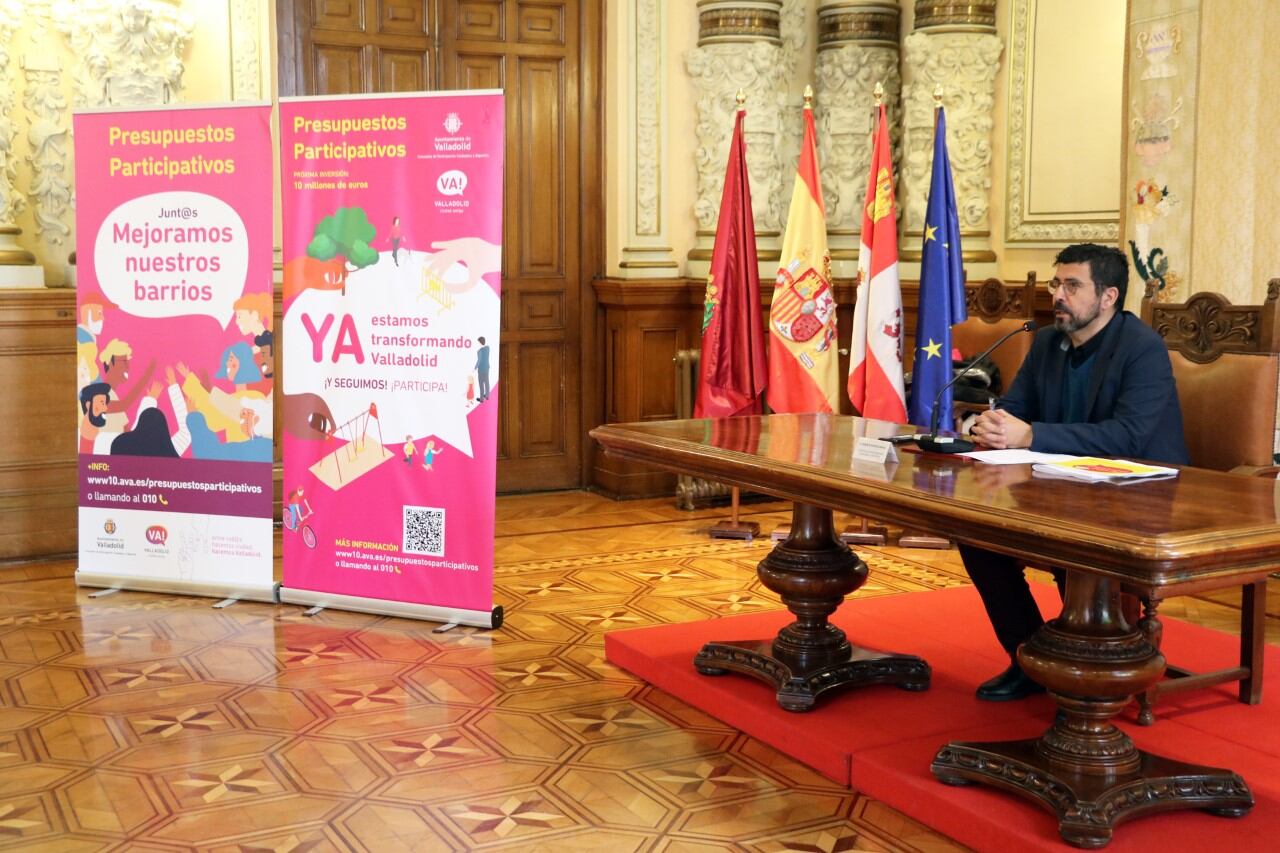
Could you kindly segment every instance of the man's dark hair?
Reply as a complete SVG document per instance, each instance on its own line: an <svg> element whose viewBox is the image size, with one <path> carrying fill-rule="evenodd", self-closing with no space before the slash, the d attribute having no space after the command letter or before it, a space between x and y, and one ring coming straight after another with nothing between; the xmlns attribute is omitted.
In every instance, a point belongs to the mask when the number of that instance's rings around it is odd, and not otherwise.
<svg viewBox="0 0 1280 853"><path fill-rule="evenodd" d="M1116 287L1118 291L1117 310L1123 309L1127 292L1129 270L1127 257L1117 248L1090 243L1069 245L1061 250L1054 260L1054 265L1086 263L1090 266L1090 274L1099 296L1109 287Z"/></svg>
<svg viewBox="0 0 1280 853"><path fill-rule="evenodd" d="M478 342L482 345L486 344L485 343L485 338L482 336L478 338Z"/></svg>
<svg viewBox="0 0 1280 853"><path fill-rule="evenodd" d="M79 398L82 409L82 413L88 413L89 407L94 397L101 395L109 398L111 390L110 384L103 382L93 382L88 384L81 390Z"/></svg>

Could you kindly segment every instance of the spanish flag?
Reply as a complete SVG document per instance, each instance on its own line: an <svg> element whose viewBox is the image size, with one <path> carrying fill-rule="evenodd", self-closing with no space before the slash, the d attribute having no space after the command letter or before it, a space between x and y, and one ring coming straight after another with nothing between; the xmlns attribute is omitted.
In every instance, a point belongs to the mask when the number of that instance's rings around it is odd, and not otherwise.
<svg viewBox="0 0 1280 853"><path fill-rule="evenodd" d="M805 134L789 211L769 318L769 357L770 375L767 396L771 409L778 413L831 412L838 408L839 378L836 344L836 305L832 288L824 212L816 148L816 135L811 107L807 96L804 111Z"/></svg>
<svg viewBox="0 0 1280 853"><path fill-rule="evenodd" d="M887 130L885 106L878 107L878 118L862 222L858 263L859 273L851 343L848 388L850 400L861 416L900 423L906 423L902 346L902 303L898 268L896 207L893 182L891 152Z"/></svg>

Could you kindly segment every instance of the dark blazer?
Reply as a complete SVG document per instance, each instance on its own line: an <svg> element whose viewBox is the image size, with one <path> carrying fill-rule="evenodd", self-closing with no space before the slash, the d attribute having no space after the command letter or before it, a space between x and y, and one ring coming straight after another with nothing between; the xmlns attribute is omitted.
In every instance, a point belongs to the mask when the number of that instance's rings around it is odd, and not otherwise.
<svg viewBox="0 0 1280 853"><path fill-rule="evenodd" d="M1040 329L1007 395L1001 401L1001 407L1033 426L1033 451L1128 457L1172 464L1189 464L1179 403L1167 349L1161 337L1132 313L1122 310L1100 334L1105 336L1097 352L1089 378L1085 423L1062 424L1062 392L1070 342L1066 334L1051 326Z"/></svg>

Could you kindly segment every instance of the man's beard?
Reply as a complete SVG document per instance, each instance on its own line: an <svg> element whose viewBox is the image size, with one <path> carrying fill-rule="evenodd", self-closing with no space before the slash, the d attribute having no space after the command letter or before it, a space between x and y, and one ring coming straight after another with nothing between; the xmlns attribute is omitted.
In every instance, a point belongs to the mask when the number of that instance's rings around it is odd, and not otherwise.
<svg viewBox="0 0 1280 853"><path fill-rule="evenodd" d="M1055 316L1054 324L1056 329L1065 333L1070 333L1078 330L1086 326L1098 317L1100 313L1100 305L1096 305L1091 315L1083 317L1074 314L1062 301L1055 301L1054 306L1054 312L1063 312L1067 314L1067 319L1060 319Z"/></svg>
<svg viewBox="0 0 1280 853"><path fill-rule="evenodd" d="M98 428L104 427L106 424L106 418L105 413L100 415L95 415L92 413L86 413L90 424Z"/></svg>

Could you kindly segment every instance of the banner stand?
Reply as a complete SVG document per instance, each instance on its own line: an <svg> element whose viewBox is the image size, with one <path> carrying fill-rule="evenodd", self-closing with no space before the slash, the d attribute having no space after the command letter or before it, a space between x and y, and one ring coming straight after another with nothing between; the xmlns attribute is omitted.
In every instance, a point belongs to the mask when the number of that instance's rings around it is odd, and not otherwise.
<svg viewBox="0 0 1280 853"><path fill-rule="evenodd" d="M150 578L131 575L116 575L97 572L88 572L77 569L74 578L77 586L99 588L194 596L222 599L231 599L277 603L276 583L263 586L239 584L235 586L189 580L162 578Z"/></svg>
<svg viewBox="0 0 1280 853"><path fill-rule="evenodd" d="M488 629L500 628L503 622L503 607L497 604L490 611L470 610L391 600L360 597L310 590L285 588L279 589L279 601L284 603L326 608L332 608L378 615L445 623L449 622Z"/></svg>

